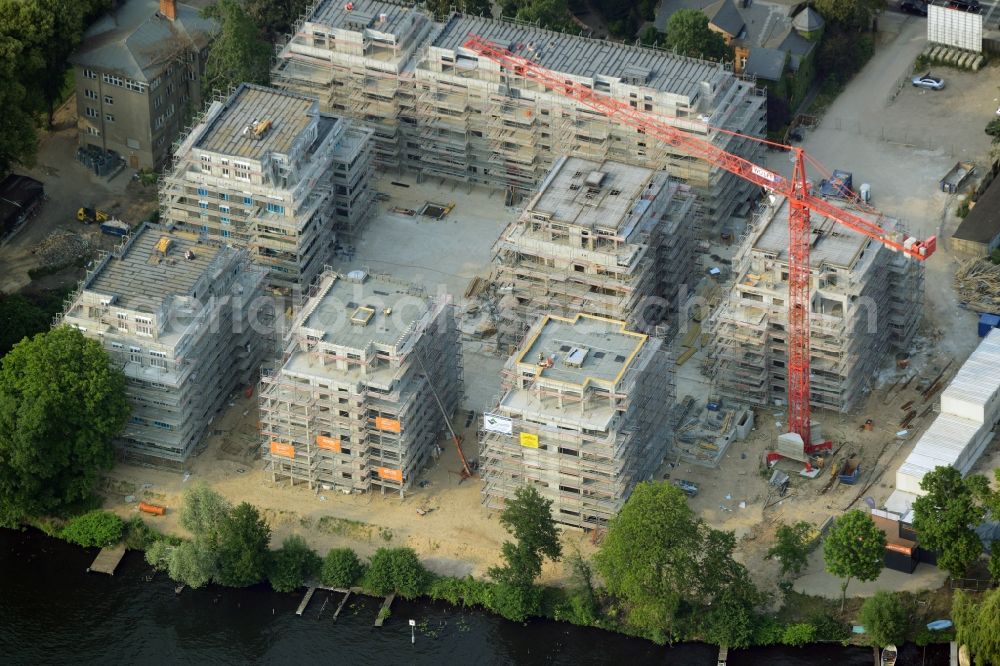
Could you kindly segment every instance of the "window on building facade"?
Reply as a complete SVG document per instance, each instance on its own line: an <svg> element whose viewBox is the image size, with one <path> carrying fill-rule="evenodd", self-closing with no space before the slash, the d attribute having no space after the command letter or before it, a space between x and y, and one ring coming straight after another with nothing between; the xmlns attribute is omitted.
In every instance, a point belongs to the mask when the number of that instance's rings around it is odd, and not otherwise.
<svg viewBox="0 0 1000 666"><path fill-rule="evenodd" d="M267 211L269 212L284 215L285 209L283 205L273 203L268 201L267 206Z"/></svg>
<svg viewBox="0 0 1000 666"><path fill-rule="evenodd" d="M98 77L96 72L90 69L84 69L84 74L85 78L92 79L97 79Z"/></svg>
<svg viewBox="0 0 1000 666"><path fill-rule="evenodd" d="M199 196L208 196L208 192L207 188L199 188L198 187L197 192Z"/></svg>
<svg viewBox="0 0 1000 666"><path fill-rule="evenodd" d="M229 213L231 208L227 205L221 205L220 204L219 209L221 213Z"/></svg>
<svg viewBox="0 0 1000 666"><path fill-rule="evenodd" d="M223 230L222 231L222 236L227 238L231 236L231 232L229 230L225 229Z"/></svg>
<svg viewBox="0 0 1000 666"><path fill-rule="evenodd" d="M204 200L199 200L198 204L200 208L205 209L209 208L208 207L208 202Z"/></svg>
<svg viewBox="0 0 1000 666"><path fill-rule="evenodd" d="M129 358L130 362L138 363L142 364L142 349L138 347L131 346L129 349Z"/></svg>
<svg viewBox="0 0 1000 666"><path fill-rule="evenodd" d="M84 94L86 98L95 100L99 98L96 91L88 89L85 89Z"/></svg>
<svg viewBox="0 0 1000 666"><path fill-rule="evenodd" d="M97 127L88 126L87 130L89 135L96 136L100 136L100 131Z"/></svg>
<svg viewBox="0 0 1000 666"><path fill-rule="evenodd" d="M249 206L253 205L253 201L252 197L247 196L243 196L243 201L244 205Z"/></svg>
<svg viewBox="0 0 1000 666"><path fill-rule="evenodd" d="M142 336L152 336L152 319L147 317L135 316L135 334Z"/></svg>
<svg viewBox="0 0 1000 666"><path fill-rule="evenodd" d="M150 353L150 366L166 369L167 365L166 358L166 353L161 351L151 350Z"/></svg>
<svg viewBox="0 0 1000 666"><path fill-rule="evenodd" d="M234 164L235 176L238 180L250 181L250 164L235 162Z"/></svg>
<svg viewBox="0 0 1000 666"><path fill-rule="evenodd" d="M114 100L113 96L109 95L104 95L104 103L108 105L112 105L114 104Z"/></svg>
<svg viewBox="0 0 1000 666"><path fill-rule="evenodd" d="M220 222L225 225L227 225L231 223L231 218L227 216L220 216Z"/></svg>
<svg viewBox="0 0 1000 666"><path fill-rule="evenodd" d="M114 122L115 118L113 114L105 114L105 120L108 122Z"/></svg>
<svg viewBox="0 0 1000 666"><path fill-rule="evenodd" d="M227 201L229 200L229 196L227 193L221 192L218 194L220 200Z"/></svg>
<svg viewBox="0 0 1000 666"><path fill-rule="evenodd" d="M102 80L106 83L117 86L121 87L124 83L124 79L118 76L107 74L106 73L102 75Z"/></svg>
<svg viewBox="0 0 1000 666"><path fill-rule="evenodd" d="M98 118L99 116L98 110L92 107L86 107L86 116L92 118Z"/></svg>

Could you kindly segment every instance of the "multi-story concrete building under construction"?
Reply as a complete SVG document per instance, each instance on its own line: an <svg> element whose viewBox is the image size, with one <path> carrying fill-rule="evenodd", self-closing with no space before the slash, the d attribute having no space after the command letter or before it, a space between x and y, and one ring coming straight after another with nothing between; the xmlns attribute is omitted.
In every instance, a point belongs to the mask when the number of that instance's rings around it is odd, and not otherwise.
<svg viewBox="0 0 1000 666"><path fill-rule="evenodd" d="M845 413L858 403L868 391L881 363L890 350L905 350L914 336L920 317L923 294L923 266L870 239L813 213L811 217L812 234L810 296L811 405ZM736 280L730 292L709 319L712 349L705 364L720 394L756 405L787 404L788 278L788 201L778 197L774 202L760 207L732 263ZM900 233L894 220L878 221L891 235Z"/></svg>
<svg viewBox="0 0 1000 666"><path fill-rule="evenodd" d="M331 259L337 231L352 235L364 225L373 212L371 130L363 129L346 120L320 112L316 100L297 94L243 83L230 97L214 101L198 123L176 148L173 170L163 179L160 190L161 219L170 227L184 229L247 247L253 261L267 269L269 286L287 293L306 288Z"/></svg>
<svg viewBox="0 0 1000 666"><path fill-rule="evenodd" d="M120 442L127 457L175 465L182 464L204 437L209 424L232 391L256 378L264 349L261 325L268 325L271 314L262 297L263 271L249 263L246 251L184 232L159 230L145 224L123 241L120 247L96 261L70 300L61 321L100 341L116 366L124 371L132 415Z"/></svg>
<svg viewBox="0 0 1000 666"><path fill-rule="evenodd" d="M404 492L438 451L438 441L459 402L462 390L461 350L449 297L428 298L420 288L383 277L371 277L360 270L344 276L323 272L290 329L280 366L263 373L259 394L260 419L265 470L273 480L359 492L376 489Z"/></svg>
<svg viewBox="0 0 1000 666"><path fill-rule="evenodd" d="M523 210L518 219L506 228L495 245L497 266L493 278L499 298L500 314L497 328L503 342L518 341L528 327L543 313L569 317L582 312L626 321L632 330L651 332L676 310L679 286L689 280L693 264L693 235L694 198L687 187L669 179L667 172L610 161L597 162L575 157L560 158Z"/></svg>
<svg viewBox="0 0 1000 666"><path fill-rule="evenodd" d="M765 124L765 95L752 80L739 77L720 64L682 57L668 52L569 35L505 21L454 14L437 24L418 10L379 0L360 0L345 4L335 0L323 0L296 26L289 40L280 48L272 76L274 85L319 96L321 108L376 124L379 160L385 167L414 169L418 174L507 189L513 194L529 194L542 180L560 155L568 154L599 161L609 159L656 169L666 167L671 175L697 189L702 198L702 211L709 224L748 210L756 192L745 182L703 161L693 159L633 129L619 125L565 97L546 90L463 47L471 33L493 41L570 79L584 84L752 161L760 155L761 145L721 129L745 135L762 135Z"/></svg>
<svg viewBox="0 0 1000 666"><path fill-rule="evenodd" d="M603 526L616 515L638 482L651 479L666 453L671 430L667 418L673 399L671 367L658 339L628 330L623 322L578 313L573 319L544 316L531 328L523 344L504 366L502 395L484 419L480 433L480 469L483 481L483 504L492 509L501 508L520 485L531 485L553 502L553 516L557 522L590 529Z"/></svg>

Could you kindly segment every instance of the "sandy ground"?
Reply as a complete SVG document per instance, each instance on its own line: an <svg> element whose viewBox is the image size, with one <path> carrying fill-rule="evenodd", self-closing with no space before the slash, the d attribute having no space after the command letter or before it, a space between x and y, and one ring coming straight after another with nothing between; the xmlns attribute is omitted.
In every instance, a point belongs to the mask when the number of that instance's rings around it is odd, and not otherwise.
<svg viewBox="0 0 1000 666"><path fill-rule="evenodd" d="M55 128L49 132L42 132L36 164L33 168L16 170L44 183L47 199L37 215L11 239L0 247L0 292L12 293L29 285L31 281L27 271L40 265L40 258L31 250L55 230L66 230L89 236L99 248L110 249L120 242L119 238L102 234L96 225L84 225L76 220L76 212L80 206L95 206L134 225L155 209L156 190L154 186L144 187L131 181L134 170L126 169L110 180L97 177L75 159L77 144L75 100L71 98L55 113ZM52 288L75 282L75 272L69 271L46 281L43 287Z"/></svg>
<svg viewBox="0 0 1000 666"><path fill-rule="evenodd" d="M778 524L804 520L818 525L871 497L878 504L891 493L894 471L935 413L916 418L905 437L897 437L903 404L913 400L919 412L938 403L935 396L925 404L918 390L953 360L947 379L976 345L974 315L959 308L949 281L956 264L943 246L927 265L927 292L924 321L907 370L887 368L871 381L871 396L854 414L815 413L838 453L818 479L804 479L791 464L792 486L784 499L771 496L759 459L780 431L783 413L766 409L757 411L757 427L748 441L733 444L717 470L668 462L658 475L695 481L702 489L691 505L711 526L734 531L740 540L739 555L763 589L777 590L779 564L764 558ZM135 510L124 498L134 493L169 506L168 516L151 520L160 527L175 532L181 493L188 484L204 480L235 501L249 501L261 507L271 521L276 541L291 533L302 533L319 551L346 544L367 555L382 545L412 545L438 573L482 575L496 560L505 535L494 514L482 509L478 480L458 481L459 461L451 443L442 439L443 456L404 499L388 495L351 496L273 484L261 470L255 426L255 400L239 395L219 418L204 450L189 462L190 475L120 464L109 477L108 504L126 515ZM853 170L857 181L872 183L873 203L890 215L902 218L917 235L945 234L955 227L955 199L937 191L937 181L957 159L979 159L988 149L982 130L996 95L997 67L975 75L946 71L950 87L941 93L925 93L907 86L890 102L891 93L924 45L923 23L890 13L882 22L884 47L830 109L819 128L806 134L804 146L829 166ZM430 292L447 292L459 302L471 278L489 276L493 241L516 212L504 207L501 194L434 181L418 185L412 178L384 177L378 188L391 197L357 243L354 261L335 264L340 271L361 268L420 283ZM467 456L476 457L475 430L480 416L499 392L501 361L486 342L464 342L465 402L455 421L463 432ZM851 593L867 594L876 589L933 587L941 582L937 574L905 576L888 573L871 585L852 584ZM804 592L837 596L840 582L824 573L817 554L797 585ZM829 485L832 470L852 453L860 458L863 474L858 486ZM441 222L393 213L391 207L418 209L427 201L457 204L451 214ZM681 369L677 394L705 393L711 388L699 374L697 356ZM595 547L589 535L568 530L564 534L565 551L589 554ZM563 579L562 565L546 566L542 580L555 584ZM769 167L788 170L787 156L770 153ZM868 417L876 422L873 432L858 430ZM924 138L922 143L900 139L900 134ZM906 390L896 388L912 375Z"/></svg>

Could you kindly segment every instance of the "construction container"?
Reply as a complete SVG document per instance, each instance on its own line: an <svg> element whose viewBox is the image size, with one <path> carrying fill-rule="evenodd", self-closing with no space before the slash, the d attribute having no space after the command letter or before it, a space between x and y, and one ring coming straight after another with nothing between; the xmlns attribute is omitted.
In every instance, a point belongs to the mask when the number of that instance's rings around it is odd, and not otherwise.
<svg viewBox="0 0 1000 666"><path fill-rule="evenodd" d="M858 461L851 459L846 461L839 471L838 480L842 483L848 485L854 485L859 479L861 472L861 468Z"/></svg>
<svg viewBox="0 0 1000 666"><path fill-rule="evenodd" d="M978 324L978 336L982 338L989 334L990 330L996 328L1000 328L1000 314L981 313Z"/></svg>
<svg viewBox="0 0 1000 666"><path fill-rule="evenodd" d="M166 509L164 506L152 504L144 502L140 502L138 506L139 510L142 512L157 516L162 516L166 514Z"/></svg>

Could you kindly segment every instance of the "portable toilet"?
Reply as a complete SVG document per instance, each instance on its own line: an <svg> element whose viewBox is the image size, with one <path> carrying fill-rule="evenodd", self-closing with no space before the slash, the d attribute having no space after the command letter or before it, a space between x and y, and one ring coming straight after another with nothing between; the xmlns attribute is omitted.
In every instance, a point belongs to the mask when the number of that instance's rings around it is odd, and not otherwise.
<svg viewBox="0 0 1000 666"><path fill-rule="evenodd" d="M870 192L871 188L870 184L866 183L861 183L859 190L859 195L862 201L866 202L866 203L870 201Z"/></svg>

